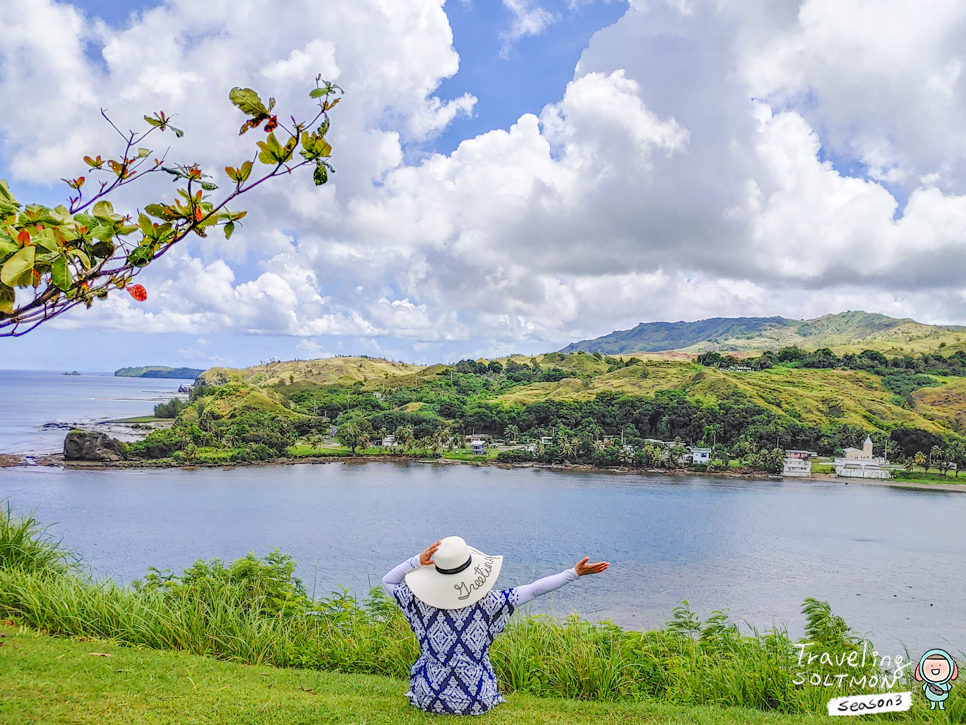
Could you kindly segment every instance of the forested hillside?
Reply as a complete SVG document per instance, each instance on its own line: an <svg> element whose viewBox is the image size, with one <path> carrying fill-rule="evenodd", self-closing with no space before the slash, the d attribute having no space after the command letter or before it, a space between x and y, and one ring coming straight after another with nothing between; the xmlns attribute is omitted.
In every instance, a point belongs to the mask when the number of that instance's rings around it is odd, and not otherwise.
<svg viewBox="0 0 966 725"><path fill-rule="evenodd" d="M879 314L857 311L829 315L809 320L795 320L778 317L760 318L715 318L693 322L662 322L642 323L631 330L617 331L595 339L573 343L563 348L562 352L599 352L603 354L626 354L640 352L682 351L695 354L709 351L730 352L758 352L794 346L807 350L829 348L839 354L874 350L891 355L920 354L948 347L948 352L966 349L966 328L959 326L926 325L910 319L898 319Z"/></svg>
<svg viewBox="0 0 966 725"><path fill-rule="evenodd" d="M743 360L710 352L693 361L643 360L639 357L556 353L424 367L356 357L273 363L243 370L211 369L200 377L191 399L171 430L157 432L132 447L132 455L155 458L208 449L232 453L239 461L288 455L296 443L315 449L335 426L339 442L351 451L371 449L389 435L397 436L397 450L438 452L448 446L463 445L464 436L473 433L511 441L550 439L557 459L611 462L645 448L648 439L712 446L723 459L752 457L777 448L805 448L829 455L872 436L879 450L888 442L891 456L898 457L957 444L966 424L966 353L888 358L873 351L840 357L827 350L811 353L791 348Z"/></svg>

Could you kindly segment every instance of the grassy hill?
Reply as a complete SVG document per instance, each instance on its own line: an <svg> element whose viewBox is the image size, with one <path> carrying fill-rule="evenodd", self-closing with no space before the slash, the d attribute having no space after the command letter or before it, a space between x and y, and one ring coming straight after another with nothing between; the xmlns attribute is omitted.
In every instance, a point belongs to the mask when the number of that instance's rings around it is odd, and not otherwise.
<svg viewBox="0 0 966 725"><path fill-rule="evenodd" d="M231 381L238 381L257 386L267 386L291 384L304 381L323 386L350 386L358 382L364 383L371 382L376 383L421 371L424 366L393 362L380 359L360 357L335 357L323 359L303 361L272 362L243 369L216 367L204 371L199 377L200 382L209 385L222 384Z"/></svg>
<svg viewBox="0 0 966 725"><path fill-rule="evenodd" d="M204 371L200 369L186 368L173 368L165 366L147 366L145 367L128 367L117 370L114 375L118 377L161 378L168 379L195 379Z"/></svg>
<svg viewBox="0 0 966 725"><path fill-rule="evenodd" d="M644 352L660 352L673 350L695 354L710 351L733 353L773 350L794 345L810 350L829 348L840 354L870 349L889 355L918 354L935 351L942 347L945 353L966 349L966 327L923 324L910 319L898 319L879 314L851 311L807 320L795 320L778 317L760 318L714 318L693 322L664 322L642 323L631 330L617 331L595 339L573 343L563 348L561 352L598 352L611 355Z"/></svg>
<svg viewBox="0 0 966 725"><path fill-rule="evenodd" d="M514 384L496 375L472 397L505 407L551 401L589 401L604 393L649 397L661 391L681 391L698 406L739 399L814 427L834 422L870 429L904 426L941 434L966 431L966 378L932 376L935 387L920 388L904 400L885 387L879 376L861 370L811 369L780 366L760 371L733 371L702 366L680 353L677 359L661 359L665 353L639 353L614 357L558 352L532 356L513 355L497 360L504 367L512 363L545 372L554 370L562 373L557 381ZM396 412L435 415L437 397L455 394L456 366L439 364L427 367L359 357L346 357L304 361L277 362L244 369L211 368L198 378L216 392L198 400L185 418L192 420L207 414L218 419L231 419L248 411L293 417L320 412L296 404L326 390L331 400L349 403L352 399L332 391L350 389L373 396L401 396ZM621 367L632 356L639 364ZM826 335L842 328L827 326Z"/></svg>
<svg viewBox="0 0 966 725"><path fill-rule="evenodd" d="M894 424L940 433L955 429L959 420L966 422L966 381L958 378L940 378L942 386L915 391L917 403L913 411L897 404L892 393L884 388L879 377L862 371L802 369L780 367L754 372L730 372L685 362L652 361L585 379L568 378L555 383L536 383L516 388L495 399L505 405L530 404L546 400L567 401L591 400L602 393L647 396L665 390L679 390L698 402L730 400L739 396L777 414L784 414L810 425L822 425L832 420L865 428Z"/></svg>

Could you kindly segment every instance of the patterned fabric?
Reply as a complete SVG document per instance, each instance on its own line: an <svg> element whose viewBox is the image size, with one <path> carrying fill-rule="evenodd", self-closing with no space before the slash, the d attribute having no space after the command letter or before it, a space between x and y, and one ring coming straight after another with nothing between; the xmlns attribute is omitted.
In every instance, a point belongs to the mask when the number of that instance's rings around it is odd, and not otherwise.
<svg viewBox="0 0 966 725"><path fill-rule="evenodd" d="M466 715L478 715L505 701L499 691L488 653L489 648L497 635L502 632L514 611L517 597L515 590L491 591L477 603L460 609L437 609L416 598L405 583L393 585L391 593L402 609L420 645L421 655L411 669L411 686L407 696L413 705L427 712Z"/></svg>

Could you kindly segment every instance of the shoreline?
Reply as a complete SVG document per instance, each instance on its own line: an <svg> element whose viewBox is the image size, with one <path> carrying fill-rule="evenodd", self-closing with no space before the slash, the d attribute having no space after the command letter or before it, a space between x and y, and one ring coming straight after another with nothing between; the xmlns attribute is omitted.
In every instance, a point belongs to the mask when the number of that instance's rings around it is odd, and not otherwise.
<svg viewBox="0 0 966 725"><path fill-rule="evenodd" d="M65 461L62 453L34 454L0 454L0 468L35 467L55 467L70 470L182 469L219 468L226 471L241 468L285 465L345 463L356 465L366 463L422 463L432 465L463 465L509 469L533 469L580 473L604 473L620 475L641 475L709 477L739 480L813 481L931 491L966 493L966 483L925 483L913 481L839 478L831 474L814 474L808 477L788 476L758 472L739 472L725 471L705 472L659 469L638 469L626 467L598 468L583 464L505 463L494 461L465 461L441 458L427 458L398 455L317 456L298 458L287 458L245 463L191 463L175 464L169 461L138 460L111 462Z"/></svg>

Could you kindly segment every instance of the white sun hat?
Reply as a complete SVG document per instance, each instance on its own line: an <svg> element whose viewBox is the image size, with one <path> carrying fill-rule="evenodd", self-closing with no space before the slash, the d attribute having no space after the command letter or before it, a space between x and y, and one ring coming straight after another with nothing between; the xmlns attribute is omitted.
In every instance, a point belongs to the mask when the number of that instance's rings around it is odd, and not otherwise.
<svg viewBox="0 0 966 725"><path fill-rule="evenodd" d="M423 602L439 609L457 609L469 606L479 601L491 590L499 575L503 560L503 556L491 556L467 545L461 537L451 536L442 539L431 564L409 573L405 578L406 583L414 595Z"/></svg>

